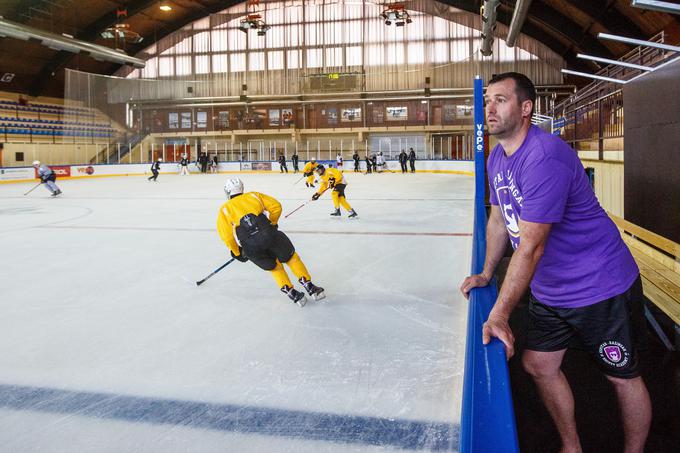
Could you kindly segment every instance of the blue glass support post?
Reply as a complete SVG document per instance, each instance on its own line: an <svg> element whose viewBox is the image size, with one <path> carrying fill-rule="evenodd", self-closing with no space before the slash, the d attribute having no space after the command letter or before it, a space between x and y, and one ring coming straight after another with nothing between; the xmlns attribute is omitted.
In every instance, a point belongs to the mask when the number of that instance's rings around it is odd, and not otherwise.
<svg viewBox="0 0 680 453"><path fill-rule="evenodd" d="M487 346L482 345L482 326L497 298L496 282L495 278L487 287L473 289L470 294L468 316L467 337L461 421L460 453L515 453L519 451L508 370L503 344L496 338ZM482 272L486 251L486 211L484 203L486 179L485 175L483 81L478 75L474 81L475 185L474 225L471 273L476 274Z"/></svg>

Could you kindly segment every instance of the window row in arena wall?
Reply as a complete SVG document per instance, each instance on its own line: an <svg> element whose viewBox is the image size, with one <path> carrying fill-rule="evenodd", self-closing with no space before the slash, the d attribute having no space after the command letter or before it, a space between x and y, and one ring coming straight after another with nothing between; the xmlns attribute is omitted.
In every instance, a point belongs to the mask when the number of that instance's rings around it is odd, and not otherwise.
<svg viewBox="0 0 680 453"><path fill-rule="evenodd" d="M208 95L217 96L239 95L238 89L248 73L262 73L251 81L250 94L295 93L299 86L284 79L317 73L358 71L367 75L366 85L378 89L409 89L422 87L424 76L431 76L433 88L467 86L479 69L479 62L492 63L485 78L498 71L495 66L521 62L526 73L538 84L561 83L560 69L564 66L564 60L542 44L522 35L514 48L509 48L501 38L494 41L492 57L482 57L478 50L481 22L478 15L463 12L434 1L412 1L408 5L412 23L402 27L386 26L380 16L383 7L374 2L334 0L326 2L262 2L260 12L270 28L263 36L238 30L240 22L246 12L244 3L195 22L153 44L136 56L148 61L145 69L122 68L116 75L124 77L149 79L190 78L197 80L219 79ZM498 36L505 36L505 28L499 23Z"/></svg>
<svg viewBox="0 0 680 453"><path fill-rule="evenodd" d="M163 133L167 132L227 130L297 128L333 128L450 125L469 125L471 121L472 103L470 99L453 99L451 100L412 100L384 102L378 101L309 104L305 105L247 106L198 108L185 108L178 106L159 108L143 107L141 125L144 133Z"/></svg>

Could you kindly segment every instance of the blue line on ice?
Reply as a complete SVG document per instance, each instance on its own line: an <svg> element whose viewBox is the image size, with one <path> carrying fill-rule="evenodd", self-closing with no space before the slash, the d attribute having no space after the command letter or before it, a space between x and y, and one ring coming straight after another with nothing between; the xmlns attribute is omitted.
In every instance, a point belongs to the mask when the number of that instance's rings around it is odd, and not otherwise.
<svg viewBox="0 0 680 453"><path fill-rule="evenodd" d="M165 424L212 430L247 433L300 439L385 446L416 450L458 450L459 425L433 422L403 420L386 418L319 413L270 408L243 406L142 397L0 384L0 408L66 414L104 419L122 420L136 423Z"/></svg>

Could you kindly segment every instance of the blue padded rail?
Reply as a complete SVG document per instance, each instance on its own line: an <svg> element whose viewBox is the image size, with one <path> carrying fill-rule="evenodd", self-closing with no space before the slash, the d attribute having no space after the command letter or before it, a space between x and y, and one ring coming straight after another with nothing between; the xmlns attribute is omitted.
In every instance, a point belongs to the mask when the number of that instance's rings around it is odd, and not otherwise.
<svg viewBox="0 0 680 453"><path fill-rule="evenodd" d="M487 346L482 344L482 326L498 296L495 279L486 287L473 289L470 294L468 314L467 336L461 422L460 453L515 453L519 451L508 369L503 344L496 338ZM474 80L475 107L474 111L475 125L475 194L473 248L471 267L471 274L479 273L483 270L486 248L486 211L485 207L484 134L483 85L481 77Z"/></svg>

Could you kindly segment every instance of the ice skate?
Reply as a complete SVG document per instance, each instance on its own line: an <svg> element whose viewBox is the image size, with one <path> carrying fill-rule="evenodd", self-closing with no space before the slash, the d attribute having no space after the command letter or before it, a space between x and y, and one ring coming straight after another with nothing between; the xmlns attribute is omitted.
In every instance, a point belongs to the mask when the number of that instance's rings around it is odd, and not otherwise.
<svg viewBox="0 0 680 453"><path fill-rule="evenodd" d="M337 217L341 216L341 213L339 208L336 208L338 209L334 209L336 210L329 215L331 216Z"/></svg>
<svg viewBox="0 0 680 453"><path fill-rule="evenodd" d="M315 300L320 300L325 298L324 288L314 285L311 281L307 280L303 277L298 280L303 286L309 295L311 297Z"/></svg>
<svg viewBox="0 0 680 453"><path fill-rule="evenodd" d="M350 214L348 216L349 219L357 219L358 217L358 215L355 210L352 209L350 212Z"/></svg>
<svg viewBox="0 0 680 453"><path fill-rule="evenodd" d="M293 288L286 285L281 288L281 291L285 293L292 301L294 303L301 307L304 307L307 301L306 296L301 292Z"/></svg>

